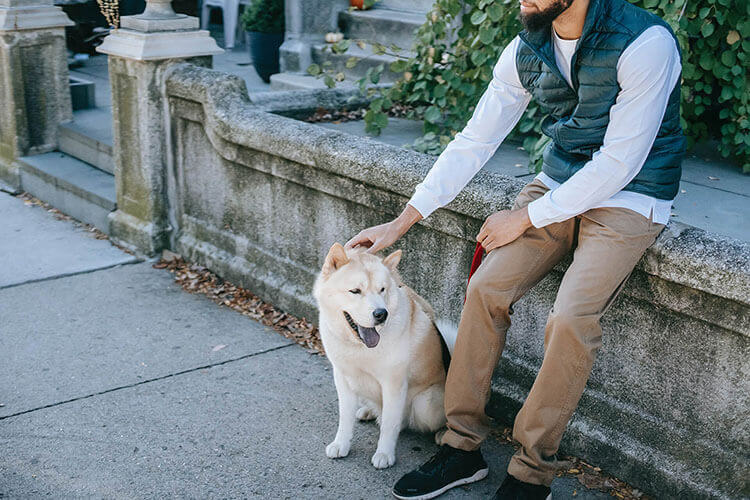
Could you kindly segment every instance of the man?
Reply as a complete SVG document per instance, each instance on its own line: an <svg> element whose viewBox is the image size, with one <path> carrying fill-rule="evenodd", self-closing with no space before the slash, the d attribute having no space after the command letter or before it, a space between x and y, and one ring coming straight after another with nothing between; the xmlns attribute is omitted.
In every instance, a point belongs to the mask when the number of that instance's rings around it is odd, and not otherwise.
<svg viewBox="0 0 750 500"><path fill-rule="evenodd" d="M505 48L494 68L493 77L466 126L444 150L397 219L362 231L346 243L347 248L363 244L372 253L391 245L415 223L450 202L487 161L520 118L532 96L547 115L541 128L552 140L544 154L543 170L519 194L512 208L489 215L476 238L488 253L469 283L446 384L445 403L447 426L439 451L422 466L399 479L392 492L398 498L432 498L454 486L480 480L489 472L479 448L489 429L485 411L492 373L502 352L513 304L552 269L573 248L574 259L564 276L546 323L542 367L513 425L513 436L522 446L512 457L496 499L549 499L556 470L569 466L556 455L564 430L582 394L603 337L599 320L612 303L637 262L668 222L673 199L678 192L685 141L679 118L681 55L673 32L662 19L623 0L521 0L521 19L525 29Z"/></svg>

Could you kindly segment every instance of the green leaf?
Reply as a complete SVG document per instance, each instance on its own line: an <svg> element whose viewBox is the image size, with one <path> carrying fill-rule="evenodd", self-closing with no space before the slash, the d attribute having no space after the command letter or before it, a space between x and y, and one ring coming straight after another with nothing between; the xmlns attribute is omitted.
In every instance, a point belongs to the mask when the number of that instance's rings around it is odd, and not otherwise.
<svg viewBox="0 0 750 500"><path fill-rule="evenodd" d="M500 20L503 14L502 7L496 3L492 3L487 10L488 15L493 22L496 22Z"/></svg>
<svg viewBox="0 0 750 500"><path fill-rule="evenodd" d="M705 24L701 27L701 33L704 37L708 37L714 32L715 28L713 24L709 23Z"/></svg>
<svg viewBox="0 0 750 500"><path fill-rule="evenodd" d="M321 69L319 65L317 64L310 64L312 65L308 66L307 71L310 75L316 76L320 74L321 73Z"/></svg>
<svg viewBox="0 0 750 500"><path fill-rule="evenodd" d="M327 75L324 77L324 81L325 85L329 88L331 88L335 87L335 82L331 75Z"/></svg>
<svg viewBox="0 0 750 500"><path fill-rule="evenodd" d="M486 18L487 20L487 13L482 11L477 10L472 14L470 18L470 22L474 25L478 25L482 23Z"/></svg>
<svg viewBox="0 0 750 500"><path fill-rule="evenodd" d="M346 68L349 69L353 68L358 63L359 59L356 57L349 57L346 62L345 65Z"/></svg>
<svg viewBox="0 0 750 500"><path fill-rule="evenodd" d="M487 55L482 51L473 51L470 58L472 62L472 63L478 66L482 65L486 60L487 59Z"/></svg>
<svg viewBox="0 0 750 500"><path fill-rule="evenodd" d="M391 63L389 67L390 71L394 72L395 73L403 73L406 69L408 66L408 61L403 59L399 59Z"/></svg>
<svg viewBox="0 0 750 500"><path fill-rule="evenodd" d="M441 113L439 109L435 106L430 106L424 113L425 120L430 123L437 123L441 117Z"/></svg>

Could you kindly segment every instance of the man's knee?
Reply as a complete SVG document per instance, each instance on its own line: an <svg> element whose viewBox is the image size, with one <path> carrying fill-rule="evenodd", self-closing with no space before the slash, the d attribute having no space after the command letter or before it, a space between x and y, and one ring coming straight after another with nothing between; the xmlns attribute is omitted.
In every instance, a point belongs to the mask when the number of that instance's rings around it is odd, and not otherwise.
<svg viewBox="0 0 750 500"><path fill-rule="evenodd" d="M602 346L602 332L600 324L600 314L588 314L576 308L555 305L548 317L545 333L545 350L552 341L568 350L582 352L592 356Z"/></svg>
<svg viewBox="0 0 750 500"><path fill-rule="evenodd" d="M494 316L509 309L511 305L513 298L511 294L513 287L499 279L489 268L483 268L480 266L471 278L467 288L466 299L467 305L478 305L487 310L490 314Z"/></svg>

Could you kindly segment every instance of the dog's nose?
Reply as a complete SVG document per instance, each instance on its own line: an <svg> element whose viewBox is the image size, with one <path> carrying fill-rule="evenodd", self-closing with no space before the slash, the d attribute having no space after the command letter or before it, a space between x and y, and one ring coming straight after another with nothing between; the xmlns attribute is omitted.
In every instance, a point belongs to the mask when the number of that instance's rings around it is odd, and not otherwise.
<svg viewBox="0 0 750 500"><path fill-rule="evenodd" d="M386 319L388 314L386 309L382 308L381 308L374 310L373 315L377 324L383 323Z"/></svg>

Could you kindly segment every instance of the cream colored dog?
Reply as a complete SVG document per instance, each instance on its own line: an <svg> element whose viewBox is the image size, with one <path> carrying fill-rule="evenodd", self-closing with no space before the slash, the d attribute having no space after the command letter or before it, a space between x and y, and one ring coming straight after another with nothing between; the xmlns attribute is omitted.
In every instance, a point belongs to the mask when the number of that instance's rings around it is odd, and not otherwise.
<svg viewBox="0 0 750 500"><path fill-rule="evenodd" d="M330 249L312 290L320 309L319 328L324 349L332 365L339 406L339 423L335 439L325 449L329 458L346 457L349 452L355 419L366 420L377 419L380 429L378 444L371 461L378 470L395 464L395 449L400 430L405 427L423 432L436 431L445 425L444 398L445 371L440 333L434 323L434 314L430 305L402 281L396 269L402 254L399 249L382 259L360 247L348 250L336 242Z"/></svg>

